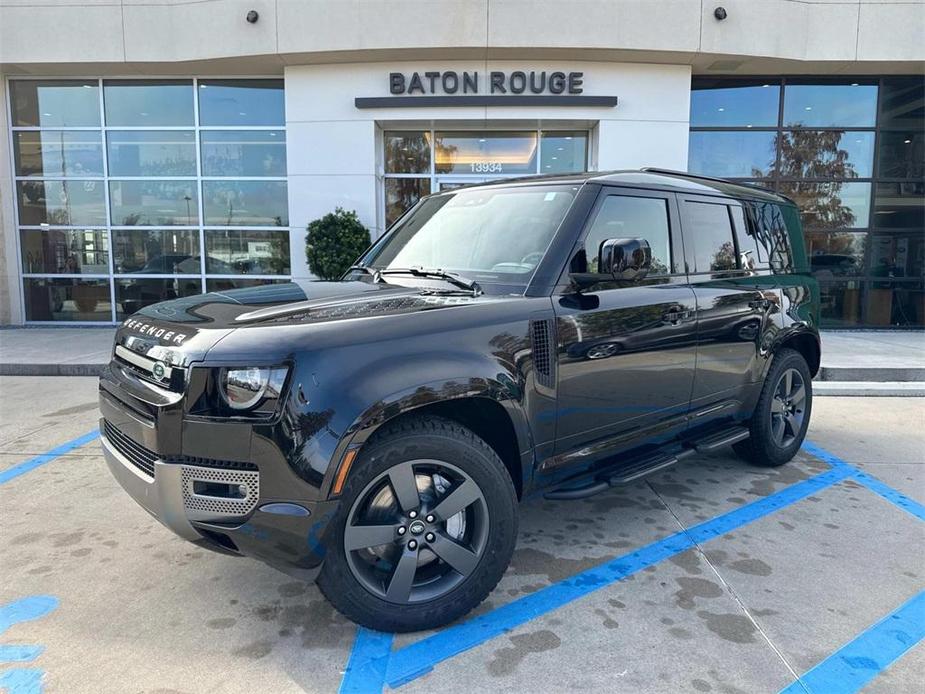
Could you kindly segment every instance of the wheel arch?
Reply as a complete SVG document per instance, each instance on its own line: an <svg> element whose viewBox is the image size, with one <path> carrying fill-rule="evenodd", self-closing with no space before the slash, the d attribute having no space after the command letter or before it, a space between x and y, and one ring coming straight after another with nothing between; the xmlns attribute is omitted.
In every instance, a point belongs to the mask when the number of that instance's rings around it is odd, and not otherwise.
<svg viewBox="0 0 925 694"><path fill-rule="evenodd" d="M789 348L794 350L801 354L809 366L811 377L815 377L818 373L820 369L821 359L821 347L818 334L806 331L792 333L786 336L774 347L773 352L776 353L783 349Z"/></svg>

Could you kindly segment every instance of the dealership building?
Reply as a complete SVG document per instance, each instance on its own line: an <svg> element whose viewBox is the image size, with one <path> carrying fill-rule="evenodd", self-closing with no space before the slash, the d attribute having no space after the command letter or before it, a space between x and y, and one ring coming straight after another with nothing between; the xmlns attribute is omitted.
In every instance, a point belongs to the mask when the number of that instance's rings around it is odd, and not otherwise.
<svg viewBox="0 0 925 694"><path fill-rule="evenodd" d="M741 180L778 190L801 205L812 270L821 283L824 327L923 328L925 312L925 1L850 0L0 0L0 130L0 325L114 323L150 303L179 296L312 277L305 259L305 226L338 207L354 210L375 238L422 195L480 181L536 174L655 167Z"/></svg>

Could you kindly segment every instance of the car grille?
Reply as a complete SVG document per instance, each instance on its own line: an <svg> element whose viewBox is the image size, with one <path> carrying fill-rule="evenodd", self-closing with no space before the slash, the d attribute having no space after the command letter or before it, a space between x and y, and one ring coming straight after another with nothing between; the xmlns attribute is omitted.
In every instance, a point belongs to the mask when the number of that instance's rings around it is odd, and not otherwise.
<svg viewBox="0 0 925 694"><path fill-rule="evenodd" d="M104 433L106 438L115 449L132 464L150 479L154 479L154 464L157 457L156 453L126 436L117 428L108 421L104 419Z"/></svg>

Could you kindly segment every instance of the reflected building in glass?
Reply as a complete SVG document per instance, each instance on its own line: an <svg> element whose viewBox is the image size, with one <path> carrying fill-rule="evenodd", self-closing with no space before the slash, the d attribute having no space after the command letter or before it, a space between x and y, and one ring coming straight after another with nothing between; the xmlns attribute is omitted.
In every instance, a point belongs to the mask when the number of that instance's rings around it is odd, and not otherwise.
<svg viewBox="0 0 925 694"><path fill-rule="evenodd" d="M793 199L801 208L809 259L822 291L823 327L922 327L925 323L925 82L921 77L818 79L801 77L782 79L695 78L692 83L689 158L690 172L741 180L775 189Z"/></svg>

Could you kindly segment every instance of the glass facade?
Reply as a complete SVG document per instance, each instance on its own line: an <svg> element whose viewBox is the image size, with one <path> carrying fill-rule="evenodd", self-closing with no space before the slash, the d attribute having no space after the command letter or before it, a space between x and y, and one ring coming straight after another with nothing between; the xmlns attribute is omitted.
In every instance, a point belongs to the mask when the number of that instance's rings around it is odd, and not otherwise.
<svg viewBox="0 0 925 694"><path fill-rule="evenodd" d="M493 130L467 131L415 130L411 131L386 131L383 135L384 157L384 199L385 219L387 228L423 196L434 192L481 181L534 174L554 174L584 171L587 167L589 138L587 131L509 131Z"/></svg>
<svg viewBox="0 0 925 694"><path fill-rule="evenodd" d="M792 198L801 208L809 259L822 291L823 327L925 327L925 81L920 77L838 79L801 77L781 79L695 78L692 85L689 170L694 173L736 179L770 187Z"/></svg>
<svg viewBox="0 0 925 694"><path fill-rule="evenodd" d="M204 292L287 280L291 272L283 80L276 79L64 80L10 80L14 174L26 321L113 322L157 301Z"/></svg>

